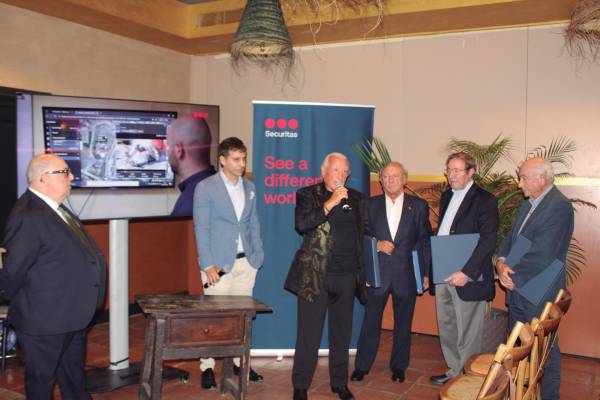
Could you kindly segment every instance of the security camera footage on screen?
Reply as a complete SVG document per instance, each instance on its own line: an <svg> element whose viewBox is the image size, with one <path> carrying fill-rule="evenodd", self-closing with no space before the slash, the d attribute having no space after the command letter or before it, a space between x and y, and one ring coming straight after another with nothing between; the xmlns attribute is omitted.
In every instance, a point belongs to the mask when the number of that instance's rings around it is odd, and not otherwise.
<svg viewBox="0 0 600 400"><path fill-rule="evenodd" d="M64 158L74 175L73 186L85 188L110 187L172 187L174 183L174 174L169 165L166 140L167 127L177 117L177 113L173 111L112 110L56 107L43 107L45 142L46 152L56 154Z"/></svg>

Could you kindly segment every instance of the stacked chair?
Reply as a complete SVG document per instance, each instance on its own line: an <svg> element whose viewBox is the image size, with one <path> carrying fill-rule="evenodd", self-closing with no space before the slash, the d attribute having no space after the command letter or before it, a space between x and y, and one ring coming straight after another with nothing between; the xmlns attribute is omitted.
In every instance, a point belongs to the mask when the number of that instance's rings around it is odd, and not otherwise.
<svg viewBox="0 0 600 400"><path fill-rule="evenodd" d="M482 353L474 355L466 362L464 367L465 375L458 376L447 382L440 391L440 399L445 400L477 400L500 399L533 400L541 399L540 383L549 353L557 337L558 328L563 315L568 311L572 298L570 292L562 288L557 295L554 302L547 302L539 317L532 320L530 324L517 323L508 338L506 343L499 346L496 354L488 353ZM524 355L520 352L509 354L506 350L513 349L525 349L529 347L529 352ZM531 343L527 344L527 334L523 334L523 326L527 326L532 335ZM508 385L508 391L504 389L503 382L506 378L510 381ZM517 341L521 341L519 347L514 347ZM502 367L506 373L500 373Z"/></svg>
<svg viewBox="0 0 600 400"><path fill-rule="evenodd" d="M497 400L506 398L514 385L513 374L520 367L530 354L535 339L534 334L529 325L518 322L514 327L510 336L515 338L512 344L501 344L495 354L485 376L475 375L463 375L453 378L442 387L440 394L441 400ZM515 347L517 340L521 343Z"/></svg>

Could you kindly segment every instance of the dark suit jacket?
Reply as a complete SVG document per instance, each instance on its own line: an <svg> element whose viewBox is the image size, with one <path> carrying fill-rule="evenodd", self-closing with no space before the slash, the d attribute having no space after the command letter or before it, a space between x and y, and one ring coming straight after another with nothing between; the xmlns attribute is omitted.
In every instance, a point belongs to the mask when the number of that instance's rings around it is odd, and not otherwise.
<svg viewBox="0 0 600 400"><path fill-rule="evenodd" d="M303 237L301 247L296 253L286 279L284 288L309 302L314 302L321 290L333 246L333 238L330 225L323 209L322 195L326 189L322 182L315 185L299 189L296 193L295 224L296 231ZM362 241L363 233L367 226L367 218L366 203L361 193L348 187L348 203L352 208L357 228L357 237L347 239L356 241L359 264L357 275L358 290L357 294L361 302L366 302L366 296L364 280L364 275L362 271Z"/></svg>
<svg viewBox="0 0 600 400"><path fill-rule="evenodd" d="M8 219L4 239L4 245L7 250L4 261L4 268L0 273L0 289L11 301L8 318L18 331L33 335L59 334L84 329L90 322L96 310L103 304L106 276L105 258L82 226L92 245L96 257L88 251L72 228L38 196L27 190L17 201Z"/></svg>
<svg viewBox="0 0 600 400"><path fill-rule="evenodd" d="M512 277L514 284L518 287L522 286L538 274L556 259L565 261L568 248L572 237L574 226L574 211L570 201L554 186L541 201L527 221L520 234L532 242L530 250L521 259L517 265L509 265L516 273ZM498 252L498 257L506 257L510 251L512 245L518 236L518 232L527 214L531 208L531 202L525 201L519 210L515 223L503 241ZM554 287L549 290L547 297L543 299L540 304L544 305L546 301L552 301L559 290L565 286L565 276L564 269ZM509 300L514 293L507 291Z"/></svg>
<svg viewBox="0 0 600 400"><path fill-rule="evenodd" d="M416 286L412 256L412 250L418 250L421 277L428 276L431 262L431 226L429 222L429 211L426 201L404 193L404 199L401 218L395 237L391 237L387 219L385 199L385 195L381 195L371 198L368 203L369 227L369 233L378 240L386 240L394 243L394 250L391 256L381 252L379 256L382 286L374 290L375 294L384 294L391 288L399 296L416 295Z"/></svg>
<svg viewBox="0 0 600 400"><path fill-rule="evenodd" d="M450 234L459 234L480 233L479 241L471 256L461 270L472 280L462 287L457 287L457 292L460 298L465 301L473 301L492 300L495 295L495 286L493 276L492 256L496 247L499 216L496 198L490 193L482 189L474 183L465 196L456 214L450 229ZM453 193L451 188L443 193L440 202L440 213L439 224L441 224ZM482 281L478 281L480 276L484 277Z"/></svg>

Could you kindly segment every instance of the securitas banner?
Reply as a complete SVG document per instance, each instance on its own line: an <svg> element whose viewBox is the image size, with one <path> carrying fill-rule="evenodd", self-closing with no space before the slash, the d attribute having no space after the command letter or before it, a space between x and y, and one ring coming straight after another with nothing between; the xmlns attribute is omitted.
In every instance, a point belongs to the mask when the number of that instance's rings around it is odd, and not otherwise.
<svg viewBox="0 0 600 400"><path fill-rule="evenodd" d="M254 101L253 141L253 178L257 191L258 208L265 254L265 261L257 276L254 293L256 298L273 307L273 314L258 315L253 325L253 349L270 349L277 350L294 349L296 337L296 297L282 288L294 254L299 247L302 238L294 229L295 192L300 188L318 183L320 179L320 166L325 156L332 152L340 152L346 155L350 161L351 175L346 185L369 196L369 171L352 148L352 143L359 143L372 138L374 119L374 106L307 103L280 103ZM363 307L355 300L352 342L350 347L355 348L362 321ZM327 330L325 328L321 348L327 348Z"/></svg>

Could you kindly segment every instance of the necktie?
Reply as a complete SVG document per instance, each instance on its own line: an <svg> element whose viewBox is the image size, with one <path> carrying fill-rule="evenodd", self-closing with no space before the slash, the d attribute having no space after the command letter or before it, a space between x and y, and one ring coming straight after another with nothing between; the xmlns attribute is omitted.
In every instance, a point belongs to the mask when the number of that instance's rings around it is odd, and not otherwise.
<svg viewBox="0 0 600 400"><path fill-rule="evenodd" d="M65 219L70 228L74 231L88 252L97 259L97 256L90 241L83 231L81 227L77 221L71 215L64 206L60 205L58 208L58 210Z"/></svg>

